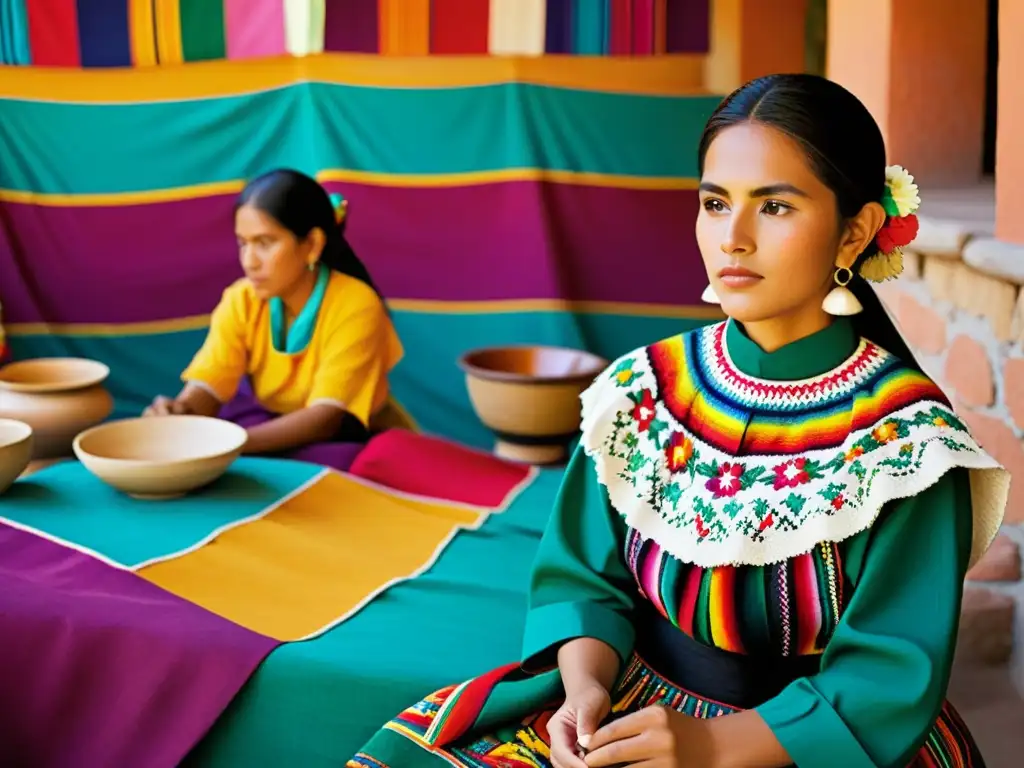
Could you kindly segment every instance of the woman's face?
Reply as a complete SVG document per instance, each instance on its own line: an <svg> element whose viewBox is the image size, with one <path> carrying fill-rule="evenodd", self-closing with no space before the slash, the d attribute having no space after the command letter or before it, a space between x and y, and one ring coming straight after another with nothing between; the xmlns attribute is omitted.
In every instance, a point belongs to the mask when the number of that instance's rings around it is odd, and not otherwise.
<svg viewBox="0 0 1024 768"><path fill-rule="evenodd" d="M237 210L235 218L235 228L242 268L259 298L283 297L292 291L310 274L308 265L317 263L322 245L317 247L317 238L312 235L301 241L272 217L252 206L244 205Z"/></svg>
<svg viewBox="0 0 1024 768"><path fill-rule="evenodd" d="M696 224L697 239L709 280L726 314L747 326L764 321L785 321L790 325L824 327L828 320L820 305L832 286L836 266L851 266L863 247L852 240L846 226L841 226L835 195L812 171L799 144L778 130L755 123L743 123L722 130L708 148L699 190L701 205Z"/></svg>

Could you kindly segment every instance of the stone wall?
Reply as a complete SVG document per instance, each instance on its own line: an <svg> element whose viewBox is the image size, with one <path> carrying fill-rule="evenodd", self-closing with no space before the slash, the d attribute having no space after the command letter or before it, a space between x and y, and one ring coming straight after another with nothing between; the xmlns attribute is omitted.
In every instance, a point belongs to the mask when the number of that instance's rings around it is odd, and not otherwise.
<svg viewBox="0 0 1024 768"><path fill-rule="evenodd" d="M1024 247L1008 245L958 226L922 218L920 235L905 258L905 271L901 279L882 285L879 293L924 368L944 389L981 444L1011 472L1013 479L1004 530L984 560L967 576L959 654L984 663L1011 663L1017 688L1024 692L1024 584L1021 580L1020 547L1024 542L1024 307Z"/></svg>

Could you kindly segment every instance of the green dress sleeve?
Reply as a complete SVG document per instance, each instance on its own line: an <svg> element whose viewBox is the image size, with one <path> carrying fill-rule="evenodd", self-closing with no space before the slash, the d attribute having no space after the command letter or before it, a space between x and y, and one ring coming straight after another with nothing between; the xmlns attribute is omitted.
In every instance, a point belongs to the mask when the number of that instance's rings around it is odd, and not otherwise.
<svg viewBox="0 0 1024 768"><path fill-rule="evenodd" d="M625 527L620 515L611 507L605 488L599 483L592 460L577 446L568 464L552 513L541 540L533 565L529 594L529 607L524 635L523 668L541 669L555 664L558 648L567 641L581 637L597 638L614 648L624 663L632 652L635 635L631 617L636 586L626 568L623 555Z"/></svg>
<svg viewBox="0 0 1024 768"><path fill-rule="evenodd" d="M849 768L904 767L923 743L944 702L956 641L964 578L970 556L972 521L968 471L955 469L918 496L890 503L875 526L850 543L846 567L862 562L850 602L823 655L820 673L796 681L757 710L799 768L829 768L840 764Z"/></svg>

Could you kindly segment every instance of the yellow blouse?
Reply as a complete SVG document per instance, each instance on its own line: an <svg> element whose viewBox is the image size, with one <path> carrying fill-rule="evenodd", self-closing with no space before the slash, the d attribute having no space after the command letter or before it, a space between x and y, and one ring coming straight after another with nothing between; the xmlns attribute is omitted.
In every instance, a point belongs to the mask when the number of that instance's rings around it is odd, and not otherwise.
<svg viewBox="0 0 1024 768"><path fill-rule="evenodd" d="M265 409L282 415L319 403L336 403L367 425L389 400L388 374L403 356L403 349L381 299L368 285L354 278L322 268L316 288L288 334L287 344L281 339L280 310L270 301L259 299L246 279L240 279L226 289L213 313L206 341L182 375L182 380L204 386L223 403L233 398L244 375L248 375L256 398ZM296 344L295 332L301 335Z"/></svg>

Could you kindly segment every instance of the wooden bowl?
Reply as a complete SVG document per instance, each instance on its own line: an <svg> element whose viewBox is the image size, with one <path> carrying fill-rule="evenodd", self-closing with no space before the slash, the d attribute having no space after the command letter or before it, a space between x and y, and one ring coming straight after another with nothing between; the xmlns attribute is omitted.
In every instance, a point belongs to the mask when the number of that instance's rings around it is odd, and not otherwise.
<svg viewBox="0 0 1024 768"><path fill-rule="evenodd" d="M33 442L33 431L31 426L23 422L10 419L0 419L0 494L4 493L22 473L28 465L31 459Z"/></svg>
<svg viewBox="0 0 1024 768"><path fill-rule="evenodd" d="M603 358L581 350L547 346L507 346L473 350L458 361L465 374L470 399L478 417L496 436L495 453L504 458L531 464L558 464L566 459L568 445L578 432L581 418L579 395L609 363Z"/></svg>
<svg viewBox="0 0 1024 768"><path fill-rule="evenodd" d="M33 430L33 460L71 456L73 438L80 432L101 422L109 416L113 408L113 400L103 385L110 373L109 368L100 362L78 358L40 358L11 363L0 369L0 418L15 419L29 424Z"/></svg>
<svg viewBox="0 0 1024 768"><path fill-rule="evenodd" d="M133 497L147 499L163 499L179 497L208 484L219 478L240 454L247 440L246 429L227 421L199 416L174 415L120 420L96 426L78 435L73 444L74 453L87 469L109 485Z"/></svg>

